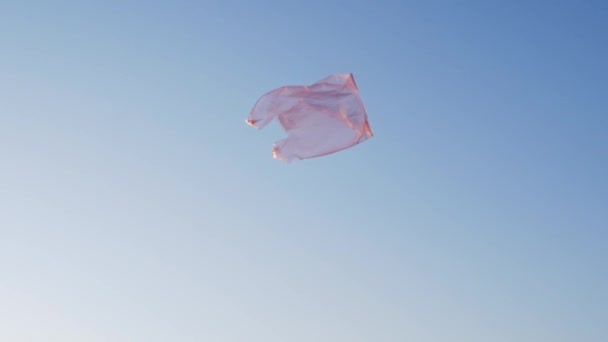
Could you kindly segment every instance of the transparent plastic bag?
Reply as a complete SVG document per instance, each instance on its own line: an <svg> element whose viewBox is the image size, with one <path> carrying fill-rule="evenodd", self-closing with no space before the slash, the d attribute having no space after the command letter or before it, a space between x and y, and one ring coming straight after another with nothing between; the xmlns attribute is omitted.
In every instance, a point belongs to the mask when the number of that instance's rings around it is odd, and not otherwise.
<svg viewBox="0 0 608 342"><path fill-rule="evenodd" d="M255 104L246 122L250 125L260 129L276 118L288 135L285 139L276 142L273 147L273 158L289 162L295 159L307 159L326 155L349 148L373 136L358 89L352 74L335 74L327 77L309 86L285 86L266 93Z"/></svg>

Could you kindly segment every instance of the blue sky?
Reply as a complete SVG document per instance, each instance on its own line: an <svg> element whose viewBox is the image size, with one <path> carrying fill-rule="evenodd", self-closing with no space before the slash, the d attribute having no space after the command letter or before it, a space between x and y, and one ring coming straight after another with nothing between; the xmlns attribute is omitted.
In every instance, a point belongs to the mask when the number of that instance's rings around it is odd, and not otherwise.
<svg viewBox="0 0 608 342"><path fill-rule="evenodd" d="M13 341L494 341L606 341L608 309L608 178L608 5L601 1L417 1L370 2L362 1L178 1L18 1L0 3L0 194L0 340ZM287 84L310 84L332 73L354 73L368 112L374 138L348 150L325 157L285 164L270 157L272 143L284 135L276 125L257 132L243 122L259 95Z"/></svg>

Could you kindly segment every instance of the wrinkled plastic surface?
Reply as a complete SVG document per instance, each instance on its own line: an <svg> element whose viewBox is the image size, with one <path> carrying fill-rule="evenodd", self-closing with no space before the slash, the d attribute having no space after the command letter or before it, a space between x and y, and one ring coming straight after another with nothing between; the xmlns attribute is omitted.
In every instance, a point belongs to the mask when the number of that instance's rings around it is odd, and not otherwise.
<svg viewBox="0 0 608 342"><path fill-rule="evenodd" d="M349 148L373 136L358 89L352 74L335 74L327 77L309 86L285 86L266 93L255 104L246 122L251 126L261 129L276 118L288 134L287 138L276 142L273 147L273 157L287 162L297 159L304 159L318 157Z"/></svg>

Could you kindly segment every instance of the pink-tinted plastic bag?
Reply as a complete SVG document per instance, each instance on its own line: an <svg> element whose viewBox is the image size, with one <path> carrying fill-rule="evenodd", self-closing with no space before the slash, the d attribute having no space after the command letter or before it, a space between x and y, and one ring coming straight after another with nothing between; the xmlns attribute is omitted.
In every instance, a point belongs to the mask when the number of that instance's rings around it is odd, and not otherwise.
<svg viewBox="0 0 608 342"><path fill-rule="evenodd" d="M309 86L285 86L264 94L257 102L250 113L247 123L252 126L261 129L277 117L281 125L288 134L288 138L276 142L273 148L273 157L288 162L294 159L304 159L322 156L351 147L373 136L367 119L367 115L356 84L352 74L336 74L325 78Z"/></svg>

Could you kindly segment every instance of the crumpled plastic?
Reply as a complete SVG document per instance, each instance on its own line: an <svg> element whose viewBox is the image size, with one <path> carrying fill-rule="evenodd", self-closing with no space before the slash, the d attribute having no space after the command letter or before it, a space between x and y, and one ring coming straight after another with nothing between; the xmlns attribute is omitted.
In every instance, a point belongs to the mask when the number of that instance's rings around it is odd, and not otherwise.
<svg viewBox="0 0 608 342"><path fill-rule="evenodd" d="M366 111L360 96L359 91L352 74L336 74L327 77L311 85L305 86L284 86L271 91L261 96L252 109L246 122L251 126L261 129L276 118L288 135L285 139L277 141L274 145L272 151L273 158L288 162L297 159L305 159L323 156L349 148L366 140L373 136L368 120Z"/></svg>

